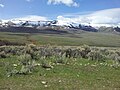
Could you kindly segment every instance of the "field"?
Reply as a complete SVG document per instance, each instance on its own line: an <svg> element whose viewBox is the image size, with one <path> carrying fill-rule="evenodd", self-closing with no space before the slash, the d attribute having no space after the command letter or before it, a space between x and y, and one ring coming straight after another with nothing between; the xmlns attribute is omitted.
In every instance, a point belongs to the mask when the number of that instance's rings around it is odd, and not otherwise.
<svg viewBox="0 0 120 90"><path fill-rule="evenodd" d="M38 33L40 34L30 33L16 33L4 32L0 32L0 40L6 40L11 42L26 43L31 43L39 45L52 45L67 46L79 46L85 44L92 46L107 47L119 47L120 45L120 36L116 34L99 33L89 32L83 32L79 34L77 33L61 34L44 34Z"/></svg>
<svg viewBox="0 0 120 90"><path fill-rule="evenodd" d="M102 65L102 62L98 62L90 61L83 59L76 60L72 59L70 60L70 64L64 65L65 64L55 65L53 69L47 70L41 67L37 67L37 69L32 73L28 75L18 75L10 77L8 77L5 75L4 74L4 68L0 67L0 72L1 70L0 77L0 90L119 90L120 88L120 67L118 68L114 68L111 66L111 62L104 62ZM6 59L0 59L3 62L7 62L11 61L15 63L16 58L8 58ZM45 85L44 83L45 81ZM105 64L106 63L108 64Z"/></svg>
<svg viewBox="0 0 120 90"><path fill-rule="evenodd" d="M72 32L68 33L53 33L49 34L47 33L28 33L8 32L0 32L0 39L3 45L7 42L8 46L0 46L0 90L120 90L120 38L119 34L90 32L82 32L76 33ZM13 46L13 43L14 44L18 46ZM26 44L25 46L20 46L23 45ZM12 46L9 46L9 44L12 45Z"/></svg>

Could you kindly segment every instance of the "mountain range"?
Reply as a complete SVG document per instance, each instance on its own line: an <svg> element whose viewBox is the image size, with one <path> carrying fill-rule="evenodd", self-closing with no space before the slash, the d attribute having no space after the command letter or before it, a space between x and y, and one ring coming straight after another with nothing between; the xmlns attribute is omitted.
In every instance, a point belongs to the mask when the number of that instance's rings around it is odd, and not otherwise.
<svg viewBox="0 0 120 90"><path fill-rule="evenodd" d="M58 23L60 22L56 20L46 21L33 21L27 20L29 21L23 20L14 20L10 21L1 21L0 26L3 30L3 27L9 28L10 27L24 27L28 28L26 27L42 30L47 30L45 29L49 30L47 29L54 30L72 30L76 31L75 30L79 31L80 30L92 32L102 32L109 33L107 32L116 33L120 32L120 28L118 26L114 27L112 26L108 27L106 26L102 26L96 27L89 24L90 25L79 24L81 23L76 23L72 22L64 24L62 25Z"/></svg>

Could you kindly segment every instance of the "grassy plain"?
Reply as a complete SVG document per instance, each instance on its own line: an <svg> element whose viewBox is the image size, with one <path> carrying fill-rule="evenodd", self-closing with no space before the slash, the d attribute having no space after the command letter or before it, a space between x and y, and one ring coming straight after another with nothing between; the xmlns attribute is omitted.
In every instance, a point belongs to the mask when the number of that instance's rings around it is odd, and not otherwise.
<svg viewBox="0 0 120 90"><path fill-rule="evenodd" d="M109 47L119 47L120 45L120 35L114 34L101 33L87 32L82 33L78 34L77 33L65 34L60 34L62 35L56 34L41 34L37 33L39 34L22 33L18 33L0 32L0 40L7 40L13 42L29 43L32 43L40 45L49 45L47 44L53 45L68 46L77 46L85 44L92 46Z"/></svg>
<svg viewBox="0 0 120 90"><path fill-rule="evenodd" d="M43 68L40 66L36 68L34 72L28 75L16 75L11 77L7 77L5 73L5 66L1 66L3 65L1 64L0 69L0 90L119 90L120 88L120 67L116 68L112 67L113 62L110 60L103 63L103 62L90 61L85 59L76 59L70 58L72 59L68 59L68 64L64 64L54 65L54 68L49 70L47 70ZM6 62L8 62L13 64L18 63L17 58L15 57L10 57L12 58L0 59L0 63L8 63ZM45 83L45 84L43 83L44 81Z"/></svg>
<svg viewBox="0 0 120 90"><path fill-rule="evenodd" d="M54 67L53 69L47 70L43 68L40 66L35 68L34 72L28 75L17 75L9 77L7 77L5 68L7 63L16 64L19 62L16 56L11 56L13 57L5 58L0 58L0 90L120 90L120 67L115 68L115 67L111 66L113 65L113 61L111 60L107 60L104 62L91 61L86 59L81 59L69 58L71 59L66 58L66 60L68 60L67 64L62 64L56 65L58 64L53 65ZM107 47L111 47L109 48L115 47L119 48L120 46L120 36L116 34L98 33L90 32L86 32L78 34L79 33L64 34L58 35L60 34L37 34L31 33L33 34L27 33L18 33L0 32L0 40L6 40L11 42L28 43L33 43L39 45L48 45L69 46L79 46L85 44L92 46ZM48 59L48 62L52 60Z"/></svg>

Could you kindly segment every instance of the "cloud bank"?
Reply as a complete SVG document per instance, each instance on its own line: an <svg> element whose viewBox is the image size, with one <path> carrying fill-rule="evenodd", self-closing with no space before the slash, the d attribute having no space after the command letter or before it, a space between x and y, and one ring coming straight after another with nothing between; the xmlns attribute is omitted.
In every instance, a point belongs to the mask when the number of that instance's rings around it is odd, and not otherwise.
<svg viewBox="0 0 120 90"><path fill-rule="evenodd" d="M17 20L30 21L44 21L48 20L47 17L40 16L34 15L28 15L28 16L17 18L11 19L13 20Z"/></svg>
<svg viewBox="0 0 120 90"><path fill-rule="evenodd" d="M111 9L108 9L104 10L96 11L92 13L84 15L77 15L77 18L75 14L75 16L71 18L72 17L67 17L63 15L64 16L58 16L57 19L61 25L64 24L62 25L69 23L79 23L89 25L89 24L93 26L120 26L120 8L115 8Z"/></svg>
<svg viewBox="0 0 120 90"><path fill-rule="evenodd" d="M3 8L4 8L4 5L2 4L0 4L0 7Z"/></svg>
<svg viewBox="0 0 120 90"><path fill-rule="evenodd" d="M48 2L46 3L51 4L55 4L53 5L61 4L65 4L65 5L70 7L71 6L78 7L80 5L73 0L48 0Z"/></svg>
<svg viewBox="0 0 120 90"><path fill-rule="evenodd" d="M30 2L32 0L27 0L25 1Z"/></svg>
<svg viewBox="0 0 120 90"><path fill-rule="evenodd" d="M59 22L56 24L61 25L66 25L73 24L73 23L77 25L80 24L86 25L90 25L95 27L104 26L109 26L107 27L112 26L119 26L120 28L120 8L115 8L111 9L108 9L97 11L87 14L78 15L78 12L76 16L76 14L64 15L60 15L56 17L56 20ZM32 15L28 15L28 16L18 18L10 19L13 20L19 21L20 20L27 21L45 21L50 20L49 18L42 16Z"/></svg>

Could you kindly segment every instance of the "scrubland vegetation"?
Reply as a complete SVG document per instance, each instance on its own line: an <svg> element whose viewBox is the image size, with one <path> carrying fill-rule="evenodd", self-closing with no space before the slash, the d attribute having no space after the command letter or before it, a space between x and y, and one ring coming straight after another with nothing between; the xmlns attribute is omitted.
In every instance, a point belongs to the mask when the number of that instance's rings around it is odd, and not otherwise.
<svg viewBox="0 0 120 90"><path fill-rule="evenodd" d="M81 31L79 32L75 31L71 31L68 33L62 33L55 31L56 33L55 34L52 30L52 34L48 33L29 33L5 32L0 32L0 90L119 90L120 88L120 38L119 34L108 33L86 32Z"/></svg>
<svg viewBox="0 0 120 90"><path fill-rule="evenodd" d="M77 47L73 46L52 46L48 45L42 46L37 46L33 44L28 44L30 45L22 46L1 46L0 49L0 89L3 90L41 90L39 89L46 90L79 90L83 89L88 90L115 90L113 89L119 90L120 88L120 78L120 48L90 47L88 45L78 46Z"/></svg>

